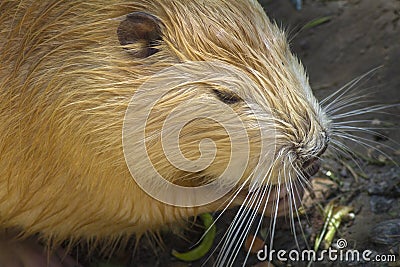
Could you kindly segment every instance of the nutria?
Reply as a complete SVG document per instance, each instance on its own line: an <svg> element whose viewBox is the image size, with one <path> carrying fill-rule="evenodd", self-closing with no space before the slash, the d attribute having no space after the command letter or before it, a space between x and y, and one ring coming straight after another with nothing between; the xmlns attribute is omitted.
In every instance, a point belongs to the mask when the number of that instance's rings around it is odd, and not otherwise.
<svg viewBox="0 0 400 267"><path fill-rule="evenodd" d="M61 1L5 0L0 3L0 82L0 152L0 220L2 229L12 229L27 237L37 234L49 243L59 245L62 241L101 243L105 244L134 235L138 236L197 214L244 204L268 215L276 216L296 208L305 180L317 171L319 157L325 150L329 141L330 121L312 94L304 68L290 50L284 32L268 18L257 1L210 0L198 1L151 0L129 1L121 0L106 4L102 1ZM130 161L130 155L141 152L128 150L123 140L124 125L132 126L131 114L146 108L146 94L131 104L137 91L157 94L158 90L165 90L147 117L144 136L145 147L150 163L164 179L178 186L197 187L217 181L216 186L229 186L229 193L207 203L196 205L169 205L152 197L139 184L138 179L153 182L152 171ZM216 150L209 166L195 171L178 168L169 159L178 155L164 153L162 141L163 123L174 110L185 103L194 103L176 116L187 122L179 133L179 148L184 158L195 161L210 147L201 145L201 139L212 139ZM233 146L229 134L243 126L248 137L248 146ZM233 158L238 160L228 174L222 175L232 159L228 155L243 147L249 150ZM219 109L212 109L219 105L235 115L243 124L238 125ZM203 115L222 115L218 121ZM156 87L142 89L155 80ZM273 207L281 199L285 207ZM145 176L132 178L131 171ZM198 118L189 116L202 109ZM239 177L228 182L229 175Z"/></svg>

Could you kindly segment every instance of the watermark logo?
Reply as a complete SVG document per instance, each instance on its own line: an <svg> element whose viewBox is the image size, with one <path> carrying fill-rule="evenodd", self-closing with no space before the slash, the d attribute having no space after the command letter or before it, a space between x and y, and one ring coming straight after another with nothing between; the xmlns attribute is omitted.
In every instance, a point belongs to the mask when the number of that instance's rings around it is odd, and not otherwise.
<svg viewBox="0 0 400 267"><path fill-rule="evenodd" d="M347 249L348 244L346 239L338 239L335 245L335 249L331 247L325 250L318 251L310 250L304 250L300 251L296 250L279 250L277 251L273 249L269 251L267 246L257 252L257 257L259 261L271 261L275 258L282 262L292 261L290 262L315 262L328 261L337 262L335 261L344 262L396 262L396 255L378 255L371 250L365 250L361 251L353 249Z"/></svg>
<svg viewBox="0 0 400 267"><path fill-rule="evenodd" d="M230 65L219 62L187 62L167 68L154 75L144 82L135 92L126 111L122 134L124 154L127 165L132 176L140 187L152 197L167 204L183 207L192 207L204 205L217 200L231 191L243 176L250 159L250 142L246 123L243 119L243 115L238 112L228 104L212 96L212 88L222 88L242 97L247 114L262 114L262 120L257 120L251 127L259 129L261 144L259 165L252 171L255 174L251 183L254 188L259 186L260 181L269 169L273 161L275 150L275 130L272 123L272 113L268 107L256 105L249 97L260 92L258 85L239 69ZM200 156L195 160L185 157L180 148L183 129L193 121L206 119L217 123L224 128L230 142L230 155L226 158L227 164L222 174L211 182L197 187L187 187L178 185L171 182L163 176L163 166L159 167L154 161L161 158L156 155L149 153L149 146L159 146L159 151L165 158L166 162L178 170L188 173L196 174L205 170L214 164L217 156L217 147L212 136L208 136L206 131L202 130L202 140L198 140L198 149ZM196 129L192 129L192 134L196 134ZM163 126L156 130L155 126Z"/></svg>
<svg viewBox="0 0 400 267"><path fill-rule="evenodd" d="M338 239L336 243L336 247L339 249L343 249L347 247L347 240L343 239Z"/></svg>

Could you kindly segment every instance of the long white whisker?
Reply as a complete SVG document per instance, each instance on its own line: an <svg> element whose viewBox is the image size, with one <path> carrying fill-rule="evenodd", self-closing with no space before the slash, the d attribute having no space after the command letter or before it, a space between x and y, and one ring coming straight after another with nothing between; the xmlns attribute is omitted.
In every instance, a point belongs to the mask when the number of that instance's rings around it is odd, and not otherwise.
<svg viewBox="0 0 400 267"><path fill-rule="evenodd" d="M287 170L285 166L284 171L284 177L285 181L286 189L289 195L288 199L289 201L289 217L290 227L292 232L294 236L295 242L297 247L299 248L299 243L297 238L295 226L295 222L293 216L294 213L293 208L297 209L296 208L296 205L294 199L295 196L294 195L292 189L293 191L292 184L292 179L290 175L290 171L287 175L286 170ZM288 180L287 178L288 176Z"/></svg>
<svg viewBox="0 0 400 267"><path fill-rule="evenodd" d="M397 145L400 145L398 142L392 139L387 137L387 136L376 131L373 130L376 129L388 129L386 128L363 128L344 125L346 126L343 126L333 127L334 131L332 131L333 135L334 135L338 132L344 134L349 134L349 132L360 132L369 134L377 136L383 138L385 138L393 143ZM396 150L392 147L385 144L380 143L373 140L370 140L366 138L361 139L368 140L372 143L377 144L378 144L391 150L395 151ZM358 135L357 138L359 137Z"/></svg>
<svg viewBox="0 0 400 267"><path fill-rule="evenodd" d="M309 245L307 240L305 236L306 236L304 230L302 226L301 219L299 212L299 208L298 208L295 206L296 215L298 219L301 232L307 248L309 248ZM302 199L300 197L299 192L297 187L297 183L293 183L295 191L297 194L300 200L301 201ZM310 222L310 220L307 214L308 213L305 213L306 221L309 222ZM304 186L300 184L303 182L299 181L300 185L304 188ZM301 203L300 201L300 206L303 206L302 201ZM310 190L312 190L311 188ZM293 191L293 188L292 189Z"/></svg>
<svg viewBox="0 0 400 267"><path fill-rule="evenodd" d="M335 102L336 99L339 99L353 88L359 81L363 79L367 76L374 72L381 67L379 66L352 80L346 84L341 88L330 95L326 97L320 102L322 106L325 102L326 102L334 97L336 98L330 103L330 104L325 107L328 107Z"/></svg>
<svg viewBox="0 0 400 267"><path fill-rule="evenodd" d="M340 110L346 107L350 107L362 104L366 104L374 102L375 101L364 99L367 97L373 95L373 93L366 93L372 88L363 88L365 89L358 90L355 92L350 93L352 94L342 96L341 98L335 99L336 104L335 102L328 108L324 107L324 110L329 114L334 114L338 112Z"/></svg>
<svg viewBox="0 0 400 267"><path fill-rule="evenodd" d="M299 223L299 225L302 235L307 247L308 247L308 243L305 237L304 229L303 229L300 216L298 210L299 209L296 204L296 201L292 201L291 206L290 214L293 227L292 231L295 237L296 245L298 249L300 249L300 245L299 245L296 231L295 226L294 214L295 212ZM297 188L296 183L291 176L290 172L289 175L289 186L291 197L289 198L295 200L296 194L300 202L300 206L302 206L301 199L302 201L302 199ZM301 184L301 180L297 180L300 184ZM307 221L309 221L308 216L306 216ZM305 179L304 176L303 179ZM294 212L293 210L294 207Z"/></svg>
<svg viewBox="0 0 400 267"><path fill-rule="evenodd" d="M274 208L275 210L274 214L273 219L270 226L270 231L271 235L270 240L270 249L274 248L273 247L273 244L275 232L277 216L278 215L279 201L279 196L281 188L281 182L282 184L281 178L281 174L279 170L278 175L278 180L276 194L276 200L274 204ZM272 229L271 227L272 225Z"/></svg>
<svg viewBox="0 0 400 267"><path fill-rule="evenodd" d="M251 216L251 208L259 195L260 190L256 190L255 192L247 194L245 199L243 203L231 224L228 229L228 233L226 234L225 241L221 249L221 252L217 258L217 262L221 263L225 263L229 254L232 254L232 247L233 244L243 243L241 242L232 242L238 239L238 231L236 230L243 228L243 225L246 221L250 227L253 220L254 221L255 216ZM248 220L247 218L249 214L252 219ZM241 241L243 234L239 237L239 241ZM224 255L221 259L220 255ZM270 181L268 179L267 183ZM236 250L236 247L233 248ZM247 232L249 231L244 231Z"/></svg>
<svg viewBox="0 0 400 267"><path fill-rule="evenodd" d="M362 169L362 167L361 167L359 162L357 161L355 156L351 149L349 147L342 143L335 140L332 140L332 148L336 150L336 151L352 160L361 171Z"/></svg>
<svg viewBox="0 0 400 267"><path fill-rule="evenodd" d="M395 104L391 105L376 105L369 107L362 108L354 110L336 115L331 116L331 119L335 120L352 116L363 115L369 113L376 112L385 109L398 106L398 104Z"/></svg>
<svg viewBox="0 0 400 267"><path fill-rule="evenodd" d="M331 116L333 116L337 114L341 114L338 112L344 109L349 109L356 106L360 106L362 104L366 104L371 103L374 101L366 100L361 100L357 101L355 100L360 99L364 97L365 96L359 96L347 99L345 99L341 100L343 101L337 102L337 105L331 106L329 109L325 108L325 112Z"/></svg>
<svg viewBox="0 0 400 267"><path fill-rule="evenodd" d="M335 134L338 136L344 139L347 139L356 143L360 144L365 147L368 148L370 148L377 151L394 163L395 163L397 167L398 164L392 159L394 158L391 157L386 153L380 149L371 145L364 141L361 140L367 140L371 142L376 142L365 138L363 138L358 136L357 139L349 135L343 134Z"/></svg>
<svg viewBox="0 0 400 267"><path fill-rule="evenodd" d="M358 123L372 123L373 121L374 120L366 119L364 120L355 120L339 121L330 123L334 126L337 125L348 125ZM381 129L385 129L387 128L383 128Z"/></svg>
<svg viewBox="0 0 400 267"><path fill-rule="evenodd" d="M260 199L259 203L258 203L256 208L255 211L259 211L257 210L259 209L267 191L267 186L264 186L263 189ZM254 237L249 247L250 248L253 246L256 236L256 235L261 227L262 221L263 221L262 218L261 218L258 223L255 232ZM271 189L269 187L267 197L265 201L265 204L262 210L262 213L260 214L264 214L269 200ZM246 257L244 261L243 265L244 267L250 254L250 249L249 250L246 255ZM251 220L254 221L255 217L254 215L254 218ZM269 176L268 180L270 178ZM250 226L251 225L247 226L250 227Z"/></svg>
<svg viewBox="0 0 400 267"><path fill-rule="evenodd" d="M250 198L248 198L249 194L247 195L245 200L242 205L246 207L245 209L240 209L236 215L228 230L229 233L226 237L226 242L224 243L222 251L227 251L230 253L219 253L226 256L222 258L218 257L217 261L222 264L222 263L226 264L226 259L229 254L235 255L231 259L235 259L237 255L237 251L240 247L249 231L251 226L255 219L260 206L262 202L259 200L257 205L254 209L254 202L260 199L260 191L261 193L261 200L264 198L266 189L262 190L259 189L252 193ZM241 235L238 238L238 229L242 229L245 222L247 223L245 228ZM268 173L271 168L275 166L278 161L278 156L274 161L272 165L267 171ZM271 189L269 189L267 197L267 203L270 196ZM267 181L263 184L270 184L270 174ZM241 222L240 224L236 223L237 219ZM232 244L236 244L235 247L232 248ZM265 176L261 178L265 181ZM250 215L250 219L246 218ZM236 234L232 236L234 232ZM233 242L236 240L238 242Z"/></svg>

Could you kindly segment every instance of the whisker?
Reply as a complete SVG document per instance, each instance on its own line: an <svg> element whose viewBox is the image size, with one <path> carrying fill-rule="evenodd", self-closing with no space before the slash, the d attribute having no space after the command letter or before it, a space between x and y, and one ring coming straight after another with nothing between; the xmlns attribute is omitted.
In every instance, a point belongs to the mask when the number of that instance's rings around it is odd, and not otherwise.
<svg viewBox="0 0 400 267"><path fill-rule="evenodd" d="M332 140L332 148L344 156L352 160L360 170L364 170L363 169L360 165L360 163L356 160L356 156L348 146L342 143L335 140Z"/></svg>
<svg viewBox="0 0 400 267"><path fill-rule="evenodd" d="M393 158L386 153L380 149L371 145L364 141L361 140L367 140L371 142L376 142L371 140L357 136L358 140L353 137L349 135L343 134L335 134L338 136L344 139L346 139L362 145L363 146L367 148L370 148L377 151L394 163L397 167L398 164L393 160ZM383 146L385 145L383 144L379 144ZM388 146L387 146L387 148L392 148Z"/></svg>
<svg viewBox="0 0 400 267"><path fill-rule="evenodd" d="M331 116L331 120L335 120L352 116L363 115L369 113L380 111L384 109L387 109L393 107L399 106L400 104L395 104L391 105L376 105L369 107L362 108L354 110L336 115Z"/></svg>
<svg viewBox="0 0 400 267"><path fill-rule="evenodd" d="M233 254L234 256L229 258L231 261L235 259L238 253L236 252L242 243L241 241L244 240L249 231L250 228L256 216L257 210L251 208L247 208L243 214L241 214L240 218L241 223L239 225L235 224L231 224L237 226L233 228L230 229L232 229L231 234L233 231L235 235L232 237L228 236L226 239L230 241L225 243L230 245L227 247L225 246L224 253L223 253L225 257L220 261L224 264L228 255ZM258 191L251 196L252 201L251 205L255 204L254 203L257 199L258 195L261 190L256 190ZM246 221L246 227L243 229L243 225ZM242 231L238 231L238 229L242 229ZM234 247L231 246L235 243ZM242 233L239 235L238 237L238 233Z"/></svg>
<svg viewBox="0 0 400 267"><path fill-rule="evenodd" d="M344 95L335 99L333 103L331 102L329 107L327 106L322 105L322 107L326 110L333 111L337 108L339 108L346 105L347 104L356 102L367 103L372 102L372 100L365 99L367 97L373 96L374 93L370 92L369 91L376 86L372 86L374 87L359 89L356 91L348 92ZM360 87L356 87L352 89L355 89ZM365 100L359 101L362 99L364 99Z"/></svg>
<svg viewBox="0 0 400 267"><path fill-rule="evenodd" d="M216 251L218 247L222 245L221 249L221 253L218 255L217 260L217 262L220 257L220 254L222 254L222 251L224 251L226 244L230 239L230 235L232 231L231 228L235 226L232 225L235 225L237 220L238 220L238 214L240 214L244 211L241 211L246 208L244 205L241 205L238 212L233 219L233 220L230 225L227 232L226 232L216 246L211 254L206 260L203 264L204 265ZM244 182L240 188L242 189L238 189L236 194L232 197L232 200L228 202L231 204L233 201L244 187L245 183ZM229 207L230 206L226 206L214 221L215 224L216 222ZM248 197L251 195L247 194L244 201L242 202L246 202ZM247 181L251 178L247 178L246 181Z"/></svg>
<svg viewBox="0 0 400 267"><path fill-rule="evenodd" d="M294 198L295 196L292 190L293 190L292 185L292 180L289 171L289 174L286 174L286 168L284 168L284 177L285 181L286 189L289 194L288 198L289 200L289 217L290 227L292 232L294 236L295 242L297 247L299 248L299 244L296 233L295 227L295 223L293 213L294 215L293 207L293 205L295 209L297 208L294 199L292 199L292 197ZM289 177L289 179L286 178Z"/></svg>
<svg viewBox="0 0 400 267"><path fill-rule="evenodd" d="M333 127L334 131L333 132L334 135L336 132L349 134L349 132L358 132L365 133L387 139L388 140L394 144L399 145L400 145L400 143L399 143L393 139L390 138L385 135L373 130L386 129L386 130L389 128L365 128L350 126L344 125L346 126ZM368 140L373 143L379 145L389 148L391 150L395 151L395 148L379 142L365 138L365 140ZM359 137L358 135L357 138Z"/></svg>
<svg viewBox="0 0 400 267"><path fill-rule="evenodd" d="M358 123L372 123L373 121L374 120L366 119L364 120L355 120L339 121L330 123L334 126L337 125L348 125Z"/></svg>
<svg viewBox="0 0 400 267"><path fill-rule="evenodd" d="M357 84L363 79L369 75L374 72L378 69L382 67L381 66L374 68L360 76L352 80L343 86L338 90L334 92L326 97L320 102L322 106L324 103L335 97L335 99L329 104L325 107L328 107L334 103L336 99L339 99L348 92Z"/></svg>
<svg viewBox="0 0 400 267"><path fill-rule="evenodd" d="M237 258L238 251L246 236L250 230L250 228L254 221L265 194L268 187L268 193L266 201L266 205L268 203L271 191L271 186L265 186L261 187L251 194L250 191L246 196L241 208L236 215L233 221L228 229L228 233L225 238L225 241L221 250L224 253L220 253L217 259L217 262L226 264L226 260L230 254L235 255L229 259L233 264L233 260ZM273 161L272 167L278 162L278 158ZM270 184L270 174L267 180L265 184ZM254 202L258 200L260 199L257 204L255 208L251 208L254 206ZM238 231L238 229L242 229L245 222L246 222L246 226L242 231ZM238 232L243 232L239 237ZM232 244L237 244L233 247L232 249ZM247 208L242 209L243 205ZM224 254L223 258L219 257ZM250 216L250 220L246 218ZM241 223L237 223L238 219ZM265 206L263 211L265 213ZM248 206L247 203L251 203ZM261 225L262 220L259 224ZM265 175L263 179L265 180ZM251 196L249 199L249 194ZM259 194L261 191L261 195Z"/></svg>
<svg viewBox="0 0 400 267"><path fill-rule="evenodd" d="M257 225L254 236L251 243L249 247L250 248L252 247L256 238L256 235L259 231L261 227L263 220L262 216ZM264 186L263 193L262 191L261 197L256 209L255 209L257 212L262 203L264 198L267 191L267 186ZM264 214L267 206L270 195L272 189L270 186L268 189L267 199L266 197L264 208L263 206L262 213L260 214ZM243 266L245 266L245 264L250 254L250 249L249 249L246 255ZM255 217L254 215L254 217L252 221L254 221ZM258 214L254 214L256 215Z"/></svg>
<svg viewBox="0 0 400 267"><path fill-rule="evenodd" d="M396 150L392 147L386 144L381 143L364 137L358 136L354 136L346 132L342 131L336 131L335 130L334 135L344 139L347 139L352 141L358 144L369 146L367 147L376 150L381 153L385 153L372 145L372 144L377 145L379 145L390 150L394 151ZM367 143L370 142L371 144Z"/></svg>
<svg viewBox="0 0 400 267"><path fill-rule="evenodd" d="M305 234L304 230L302 226L301 219L299 212L298 213L299 207L298 208L295 201L293 202L294 206L294 210L296 214L297 219L299 223L300 230L301 232L307 248L309 247ZM290 191L293 197L294 197L296 191L298 197L300 201L300 207L303 206L302 201L301 203L302 198L301 198L295 182L292 182L293 180L294 179L289 179L290 187ZM292 210L291 212L291 216L293 221L293 232L295 236L296 244L297 248L300 249L300 247L298 243L298 239L296 235L294 218L294 214ZM306 219L309 223L310 221L308 217L306 213ZM296 180L300 183L301 185L301 181L300 180ZM288 177L292 178L290 176L290 172ZM305 179L304 176L303 179Z"/></svg>
<svg viewBox="0 0 400 267"><path fill-rule="evenodd" d="M325 108L324 109L327 114L331 116L333 116L336 114L340 114L339 111L346 109L350 109L350 108L359 106L363 104L370 104L374 102L375 101L369 100L357 100L365 97L363 96L354 96L356 97L349 98L339 102L335 105L331 106L329 109Z"/></svg>
<svg viewBox="0 0 400 267"><path fill-rule="evenodd" d="M291 163L292 167L295 171L298 178L297 180L304 191L304 192L313 190L312 187L311 183L298 169L294 167L292 161ZM296 206L295 208L296 214L298 219L301 232L307 248L309 248L309 245L305 236L305 233L301 223L301 219ZM297 188L297 184L293 183L295 189L300 200L301 202L301 199L299 194L299 190ZM306 220L310 225L310 220L307 214L305 214ZM291 183L291 189L293 193L293 188ZM300 205L303 206L303 205L300 201ZM299 248L299 244L296 244L298 247ZM290 177L290 172L289 175Z"/></svg>
<svg viewBox="0 0 400 267"><path fill-rule="evenodd" d="M259 199L262 200L265 196L268 187L268 192L265 203L267 204L270 198L270 195L272 191L272 186L264 186L252 193L253 194L249 193L247 195L242 207L236 215L233 221L228 229L228 233L225 238L225 241L221 250L221 252L217 258L217 265L229 266L229 262L233 262L234 259L236 259L238 252L237 252L244 240L249 231L251 226L255 219L258 211L262 202L263 201L259 201L254 209L249 207L254 207L254 202ZM275 166L278 161L276 157L272 165ZM265 184L270 184L270 174ZM245 222L246 222L246 227L241 231L238 231L238 229L242 229ZM257 228L257 233L262 222L261 220ZM230 257L227 264L227 259L232 253L234 257ZM243 205L247 208L242 209ZM264 207L263 212L265 212L265 206ZM237 223L237 221L241 221L241 223ZM232 244L236 244L233 248ZM238 235L239 232L243 234ZM252 196L249 198L249 194ZM221 255L225 255L222 258ZM246 218L251 217L248 219Z"/></svg>
<svg viewBox="0 0 400 267"><path fill-rule="evenodd" d="M282 184L281 178L281 174L279 170L278 175L278 180L276 194L276 200L274 203L273 209L275 209L273 219L270 224L270 235L271 233L270 242L270 249L274 248L273 247L273 244L275 232L277 216L278 215L279 201L279 193L281 189L281 182Z"/></svg>
<svg viewBox="0 0 400 267"><path fill-rule="evenodd" d="M247 194L245 199L237 214L235 216L231 224L228 229L225 239L223 246L222 244L221 252L217 258L217 262L225 262L228 255L232 253L232 245L237 238L238 231L236 230L242 228L244 222L248 222L247 217L251 210L251 207L255 202L260 190L255 191L257 192ZM220 255L225 255L222 259ZM250 205L245 204L250 203Z"/></svg>
<svg viewBox="0 0 400 267"><path fill-rule="evenodd" d="M343 109L343 108L355 106L363 104L368 104L374 102L373 100L369 100L365 98L368 97L375 95L374 94L373 92L367 92L370 91L370 90L375 87L369 87L371 88L366 88L360 89L349 94L336 99L336 103L330 103L333 104L329 107L323 107L327 114L333 114L338 113L338 111Z"/></svg>

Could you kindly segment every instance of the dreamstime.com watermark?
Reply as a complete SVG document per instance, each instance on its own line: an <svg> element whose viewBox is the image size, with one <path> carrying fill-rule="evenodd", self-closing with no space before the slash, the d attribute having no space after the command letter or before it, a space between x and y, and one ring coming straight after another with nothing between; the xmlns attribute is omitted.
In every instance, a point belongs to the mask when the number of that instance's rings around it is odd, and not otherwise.
<svg viewBox="0 0 400 267"><path fill-rule="evenodd" d="M346 249L347 245L347 241L344 239L338 239L336 243L336 247L335 249L331 247L327 249L319 251L309 250L304 250L300 251L296 250L273 250L268 251L268 247L265 245L263 249L259 250L257 253L257 259L260 261L271 261L276 258L278 260L282 262L319 262L323 261L342 262L382 262L380 263L396 262L396 255L390 254L384 254L378 255L370 250L365 250L361 251L353 249Z"/></svg>

